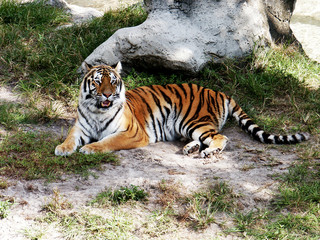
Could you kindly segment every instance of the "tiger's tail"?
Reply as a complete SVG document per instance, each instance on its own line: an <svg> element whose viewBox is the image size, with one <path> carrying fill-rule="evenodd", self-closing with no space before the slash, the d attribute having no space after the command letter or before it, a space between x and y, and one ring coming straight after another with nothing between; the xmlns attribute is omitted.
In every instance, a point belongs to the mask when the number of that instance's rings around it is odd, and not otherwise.
<svg viewBox="0 0 320 240"><path fill-rule="evenodd" d="M231 97L229 104L229 112L230 116L233 116L239 124L240 127L254 138L254 139L259 141L263 143L272 144L295 144L309 139L309 134L307 133L297 133L293 135L278 135L268 134L252 121L249 117L233 99Z"/></svg>

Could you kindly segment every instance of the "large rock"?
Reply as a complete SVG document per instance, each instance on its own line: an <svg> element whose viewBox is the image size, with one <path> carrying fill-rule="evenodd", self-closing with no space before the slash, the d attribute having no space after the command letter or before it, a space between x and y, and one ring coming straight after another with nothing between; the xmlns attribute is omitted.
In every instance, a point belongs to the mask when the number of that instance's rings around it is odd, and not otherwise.
<svg viewBox="0 0 320 240"><path fill-rule="evenodd" d="M88 7L83 7L75 5L69 4L64 0L46 0L45 3L52 6L64 9L70 14L72 18L72 22L77 24L85 22L97 17L101 17L103 16L103 12L99 11L96 9ZM33 1L35 0L24 0L24 2Z"/></svg>
<svg viewBox="0 0 320 240"><path fill-rule="evenodd" d="M247 0L229 0L144 0L149 11L149 15L146 21L138 26L119 30L84 60L91 65L102 64L114 65L119 61L134 67L161 68L186 71L192 73L199 72L210 60L219 61L225 58L241 57L250 53L256 45L270 43L274 40L269 28L270 18L267 14L265 0ZM276 15L281 20L281 12ZM273 10L269 5L268 9Z"/></svg>
<svg viewBox="0 0 320 240"><path fill-rule="evenodd" d="M306 54L312 59L320 63L320 50L319 46L320 38L320 0L297 0L293 14L291 19L290 26L292 29L295 36L301 44Z"/></svg>

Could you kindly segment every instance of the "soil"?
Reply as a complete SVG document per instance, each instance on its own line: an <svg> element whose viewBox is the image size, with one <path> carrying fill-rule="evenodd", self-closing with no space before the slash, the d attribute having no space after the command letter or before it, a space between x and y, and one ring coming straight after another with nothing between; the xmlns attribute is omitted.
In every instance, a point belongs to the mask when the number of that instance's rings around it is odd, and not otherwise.
<svg viewBox="0 0 320 240"><path fill-rule="evenodd" d="M43 180L28 181L24 180L8 179L9 188L0 190L1 199L14 199L15 204L11 208L8 216L0 221L0 239L25 239L24 230L40 223L35 220L44 214L41 210L53 193L53 189L58 189L62 195L72 203L74 209L80 209L85 207L87 202L91 200L100 192L108 188L115 188L132 184L145 189L149 194L149 200L145 205L151 209L156 207L159 193L158 185L163 180L178 184L183 194L188 194L207 186L211 183L218 181L226 182L239 197L239 204L244 211L248 211L266 207L278 189L278 182L274 176L278 174L284 174L297 158L294 145L288 149L281 146L274 146L262 144L253 140L237 126L229 126L221 133L228 137L230 141L222 153L207 159L200 158L197 153L187 157L181 153L184 142L160 142L141 148L129 150L123 150L116 152L120 159L120 164L116 166L105 164L103 171L95 171L95 177L91 176L87 179L77 176L66 176L60 181L48 183ZM232 235L224 235L221 228L217 224L213 224L204 231L198 232L184 227L173 235L161 236L161 239L191 239L195 237L202 239L211 239L215 236L220 238L235 239ZM61 133L61 124L48 126L32 126L28 129L42 131L50 131L57 134ZM1 101L16 101L16 97L6 89L0 88L0 93L7 93L8 98L4 99L3 94L1 94ZM58 230L53 228L48 239L63 239ZM70 124L70 121L60 121L62 122Z"/></svg>

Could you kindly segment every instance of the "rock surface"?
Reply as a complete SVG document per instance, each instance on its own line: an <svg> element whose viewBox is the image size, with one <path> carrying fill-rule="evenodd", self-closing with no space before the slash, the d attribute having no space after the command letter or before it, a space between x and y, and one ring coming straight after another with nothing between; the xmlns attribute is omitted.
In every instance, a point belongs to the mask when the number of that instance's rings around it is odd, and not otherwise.
<svg viewBox="0 0 320 240"><path fill-rule="evenodd" d="M149 17L144 23L137 27L121 29L105 42L98 47L85 61L90 64L104 64L113 65L120 61L132 66L149 68L160 68L186 71L192 73L196 73L212 60L218 62L226 58L242 57L250 53L257 44L262 45L283 40L294 39L289 24L295 0L272 0L272 4L268 1L263 0L249 1L227 0L228 1L190 0L144 0L149 12Z"/></svg>
<svg viewBox="0 0 320 240"><path fill-rule="evenodd" d="M293 14L291 19L290 26L295 36L301 44L306 54L312 59L320 63L320 50L319 46L320 38L320 0L297 0Z"/></svg>
<svg viewBox="0 0 320 240"><path fill-rule="evenodd" d="M194 0L175 1L171 0L159 1L145 1L150 12L147 20L142 24L136 27L120 29L115 34L102 44L90 55L86 58L86 62L93 65L102 63L106 64L113 65L120 61L134 66L152 68L161 68L186 71L195 73L202 69L207 63L213 59L218 61L226 57L230 58L243 56L251 52L256 42L263 44L271 41L268 22L262 1L240 1L236 0L220 1L203 0L193 1Z"/></svg>
<svg viewBox="0 0 320 240"><path fill-rule="evenodd" d="M93 8L83 7L75 5L69 4L64 0L48 0L45 2L49 5L56 7L65 9L67 12L71 14L72 18L72 22L77 24L80 23L85 22L97 17L101 17L103 16L103 12L96 10L98 9ZM24 1L21 2L30 2L30 0L26 0ZM35 1L33 0L31 0L31 1Z"/></svg>

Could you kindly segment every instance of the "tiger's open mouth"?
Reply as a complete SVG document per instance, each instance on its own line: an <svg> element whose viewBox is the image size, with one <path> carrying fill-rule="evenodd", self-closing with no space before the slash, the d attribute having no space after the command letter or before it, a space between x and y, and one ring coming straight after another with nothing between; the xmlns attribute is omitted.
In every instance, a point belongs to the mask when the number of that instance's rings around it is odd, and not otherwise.
<svg viewBox="0 0 320 240"><path fill-rule="evenodd" d="M112 104L112 102L108 100L106 100L100 103L100 104L102 108L109 108Z"/></svg>

